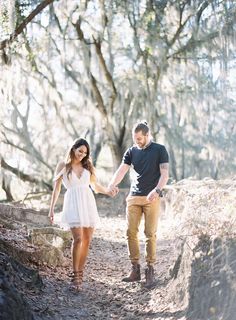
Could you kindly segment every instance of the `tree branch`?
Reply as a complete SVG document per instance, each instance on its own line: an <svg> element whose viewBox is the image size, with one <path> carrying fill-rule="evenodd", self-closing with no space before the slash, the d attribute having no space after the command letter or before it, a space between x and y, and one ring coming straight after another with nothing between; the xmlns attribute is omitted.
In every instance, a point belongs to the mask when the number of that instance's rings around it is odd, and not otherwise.
<svg viewBox="0 0 236 320"><path fill-rule="evenodd" d="M34 18L36 16L46 7L51 4L54 0L43 0L28 16L15 30L10 36L9 39L6 39L0 42L0 50L3 50L6 46L14 41L17 37L17 36L21 34L25 28Z"/></svg>
<svg viewBox="0 0 236 320"><path fill-rule="evenodd" d="M3 158L1 158L1 167L13 173L14 174L23 181L28 181L26 182L34 183L38 185L42 184L42 185L47 188L45 189L52 190L52 186L48 183L42 180L41 181L35 178L30 175L24 173L18 169L7 164Z"/></svg>
<svg viewBox="0 0 236 320"><path fill-rule="evenodd" d="M95 78L90 71L90 76L92 89L95 97L98 104L98 108L105 118L107 118L107 110L106 110L102 96L98 88L96 79Z"/></svg>
<svg viewBox="0 0 236 320"><path fill-rule="evenodd" d="M111 86L113 93L111 97L111 112L113 112L113 107L115 100L117 96L117 91L112 77L108 69L104 58L101 49L101 42L94 39L95 46L97 55L98 55L99 59L101 65L106 79L110 86Z"/></svg>
<svg viewBox="0 0 236 320"><path fill-rule="evenodd" d="M174 58L176 58L178 55L190 52L194 49L199 47L203 44L207 42L211 41L217 37L218 37L220 33L217 31L215 31L198 40L196 40L191 37L187 43L187 44L180 48L175 52L172 54L167 56L167 59Z"/></svg>

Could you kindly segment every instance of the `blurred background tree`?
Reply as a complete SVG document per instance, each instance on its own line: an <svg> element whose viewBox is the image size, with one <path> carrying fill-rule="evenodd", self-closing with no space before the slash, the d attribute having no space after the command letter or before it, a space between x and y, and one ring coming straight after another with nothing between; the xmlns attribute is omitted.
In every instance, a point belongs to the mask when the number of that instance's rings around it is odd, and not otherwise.
<svg viewBox="0 0 236 320"><path fill-rule="evenodd" d="M1 117L1 162L2 196L10 200L21 197L27 192L47 191L51 189L53 173L57 161L62 158L73 139L83 135L91 144L93 160L104 183L108 182L111 175L120 162L124 151L132 143L131 128L135 122L145 118L149 123L155 140L166 145L170 155L170 172L173 180L178 180L191 176L200 179L206 176L216 179L235 174L236 113L235 102L235 37L236 3L232 0L185 1L177 0L144 1L138 0L55 1L51 0L37 1L0 1L0 27L1 77L0 81Z"/></svg>

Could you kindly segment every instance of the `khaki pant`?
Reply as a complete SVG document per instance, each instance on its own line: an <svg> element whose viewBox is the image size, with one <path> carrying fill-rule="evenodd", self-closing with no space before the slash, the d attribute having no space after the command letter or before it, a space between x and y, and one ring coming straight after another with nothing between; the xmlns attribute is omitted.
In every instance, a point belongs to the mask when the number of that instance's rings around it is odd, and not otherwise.
<svg viewBox="0 0 236 320"><path fill-rule="evenodd" d="M158 218L160 210L160 199L158 198L151 202L147 201L146 196L128 196L126 200L127 204L126 210L127 226L127 235L129 256L132 263L138 262L140 258L140 252L138 235L140 222L141 222L142 214L144 214L144 231L146 238L146 263L154 263L156 260L156 237Z"/></svg>

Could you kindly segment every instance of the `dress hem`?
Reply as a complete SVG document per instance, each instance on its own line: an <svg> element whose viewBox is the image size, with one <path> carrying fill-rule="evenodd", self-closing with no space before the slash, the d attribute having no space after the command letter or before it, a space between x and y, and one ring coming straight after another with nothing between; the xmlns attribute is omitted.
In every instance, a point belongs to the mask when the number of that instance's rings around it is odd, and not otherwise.
<svg viewBox="0 0 236 320"><path fill-rule="evenodd" d="M87 225L75 224L71 225L64 223L57 222L57 224L61 229L68 230L75 228L99 228L99 225L101 224L98 223L94 225Z"/></svg>

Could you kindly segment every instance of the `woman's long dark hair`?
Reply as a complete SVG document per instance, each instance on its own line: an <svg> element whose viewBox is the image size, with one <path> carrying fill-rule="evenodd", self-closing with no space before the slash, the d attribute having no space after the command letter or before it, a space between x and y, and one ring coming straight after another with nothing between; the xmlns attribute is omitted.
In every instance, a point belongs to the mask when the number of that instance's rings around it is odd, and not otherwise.
<svg viewBox="0 0 236 320"><path fill-rule="evenodd" d="M83 167L84 168L88 170L91 174L92 181L94 179L95 175L95 171L90 155L90 147L88 143L85 139L81 138L77 138L73 143L73 144L69 150L68 149L67 155L65 160L67 176L69 178L70 173L71 175L72 167L72 163L75 157L75 155L74 150L80 147L81 146L85 146L87 150L87 155L82 159L81 163Z"/></svg>

